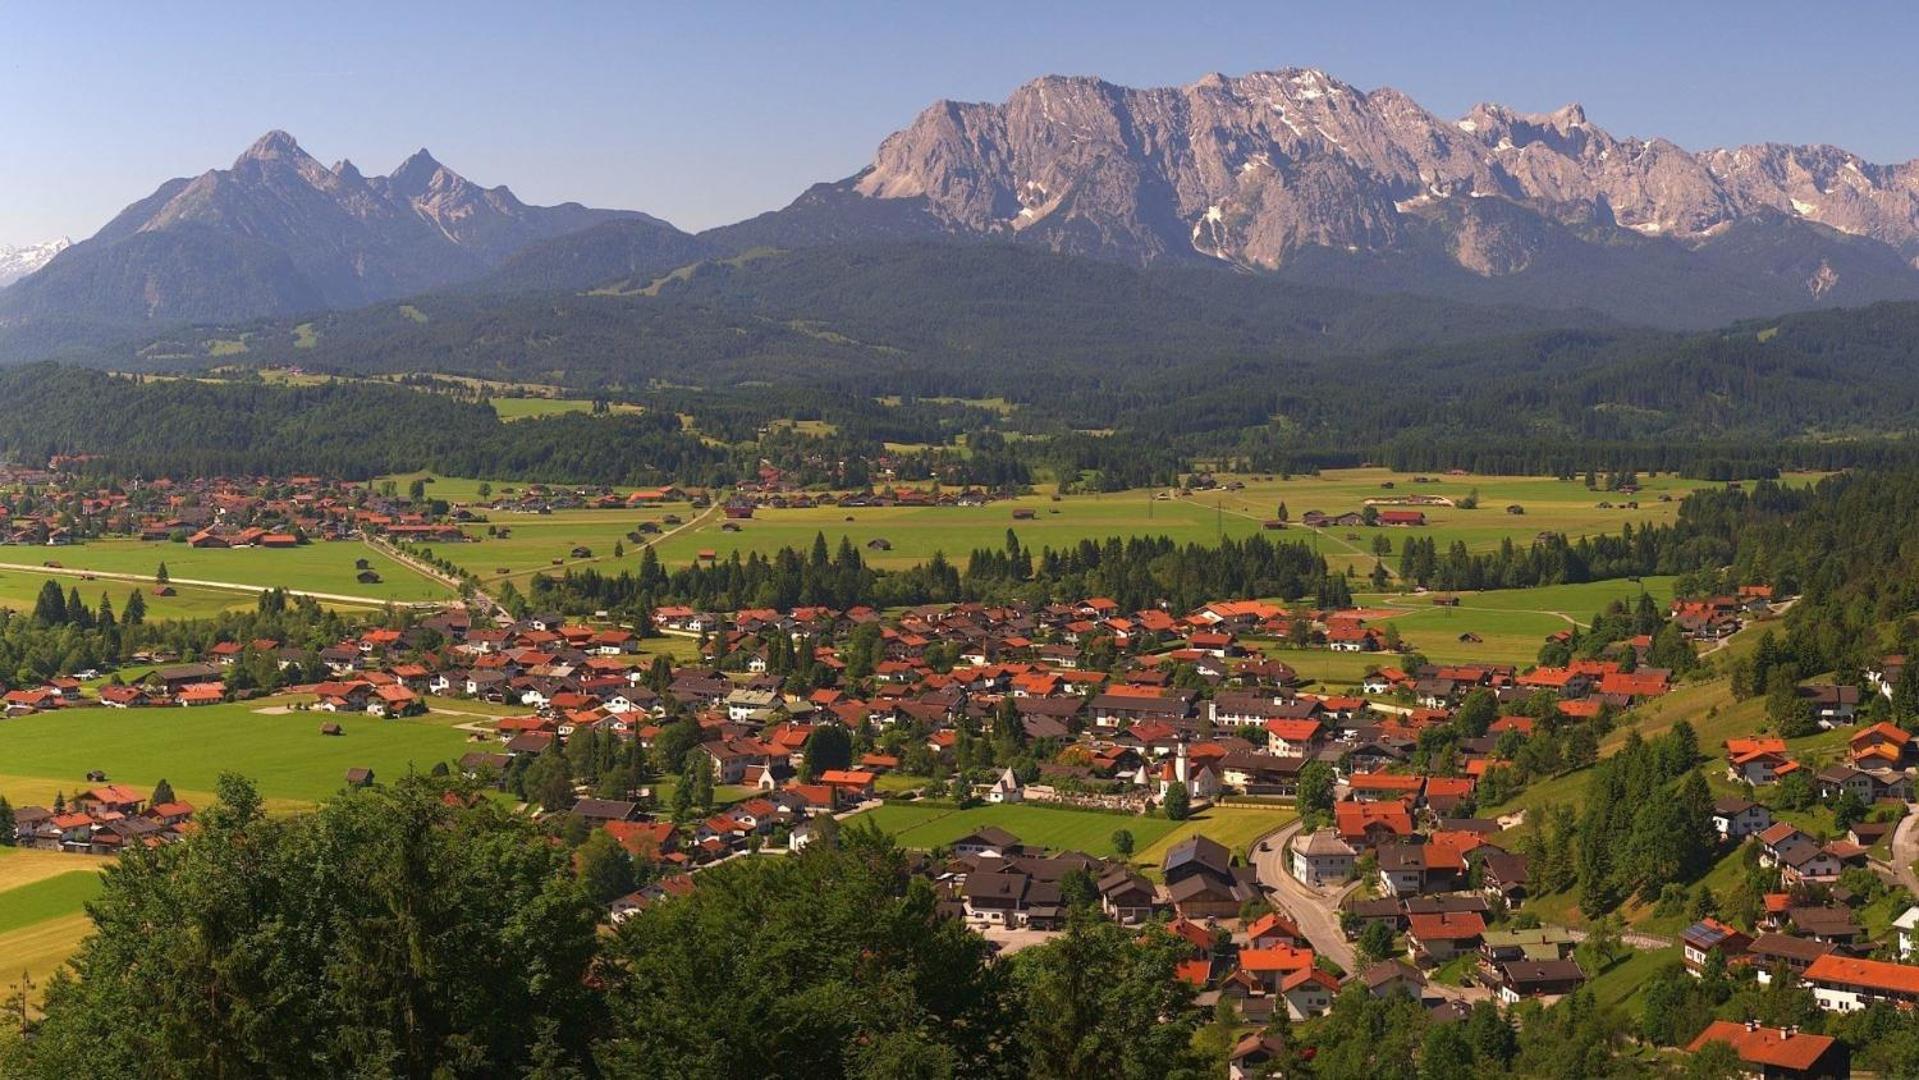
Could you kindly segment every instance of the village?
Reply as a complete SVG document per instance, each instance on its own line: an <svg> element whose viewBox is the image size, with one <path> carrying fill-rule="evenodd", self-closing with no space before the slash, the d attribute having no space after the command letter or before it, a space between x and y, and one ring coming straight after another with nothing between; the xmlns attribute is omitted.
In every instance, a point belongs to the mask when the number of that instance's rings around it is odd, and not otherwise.
<svg viewBox="0 0 1919 1080"><path fill-rule="evenodd" d="M1353 981L1375 994L1411 992L1440 1020L1463 1018L1474 1001L1557 1000L1620 959L1588 948L1594 932L1541 921L1525 814L1480 811L1488 787L1506 791L1529 742L1603 725L1674 692L1676 673L1647 664L1653 636L1643 633L1559 665L1428 663L1370 623L1369 612L1225 599L1179 614L1092 598L1064 604L703 610L664 604L641 627L583 621L554 613L480 619L460 604L309 651L271 640L223 641L195 660L159 656L131 681L60 678L5 694L6 717L52 714L79 725L94 708L160 711L270 698L310 717L313 739L350 738L354 727L423 715L434 701L490 707L464 725L470 748L446 764L478 789L573 830L608 834L633 860L636 888L606 903L610 922L697 887L702 869L734 859L798 851L823 835L926 806L974 823L919 846L917 870L937 887L942 910L1010 951L1047 939L1080 907L1126 925L1162 925L1191 950L1179 973L1208 1002L1229 1000L1242 1018L1314 1019ZM1724 852L1750 846L1776 880L1759 923L1742 930L1709 911L1673 938L1627 935L1633 947L1681 947L1688 971L1752 969L1763 982L1783 965L1832 1011L1919 998L1919 965L1909 965L1919 908L1907 908L1877 941L1866 933L1840 880L1860 868L1903 879L1880 858L1912 797L1912 738L1890 723L1858 724L1862 704L1892 693L1904 658L1888 657L1859 685L1810 684L1800 692L1819 728L1846 736L1843 760L1802 768L1779 737L1729 738L1722 748L1725 795L1713 801L1711 825ZM20 846L96 856L191 835L195 808L180 799L158 803L98 772L55 804L14 809ZM1661 616L1704 650L1770 614L1776 598L1757 587L1732 596L1675 600ZM1812 800L1895 810L1893 818L1856 816L1842 836L1809 833L1761 802L1797 773L1812 773ZM636 748L653 780L566 768L560 795L526 786L539 762L566 762L573 744ZM1316 649L1377 655L1352 692L1312 691L1287 661ZM1755 1028L1721 1034L1760 1065L1779 1043L1826 1063L1831 1038ZM1086 841L1049 847L1023 840L1021 829L1056 819ZM1130 831L1179 822L1149 861L1136 860ZM236 690L235 671L289 671L301 681ZM663 639L691 650L685 663L641 653ZM351 767L337 779L344 788L380 783L373 768ZM1256 1067L1264 1044L1252 1037L1234 1051L1238 1067ZM1455 720L1491 705L1483 730L1462 733Z"/></svg>

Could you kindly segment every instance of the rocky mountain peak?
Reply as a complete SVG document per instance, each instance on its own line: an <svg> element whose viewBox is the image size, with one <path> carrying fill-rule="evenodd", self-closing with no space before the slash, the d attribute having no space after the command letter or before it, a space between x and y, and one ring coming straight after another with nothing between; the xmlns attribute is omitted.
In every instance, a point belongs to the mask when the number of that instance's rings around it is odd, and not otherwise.
<svg viewBox="0 0 1919 1080"><path fill-rule="evenodd" d="M1476 275L1514 273L1533 265L1542 244L1572 242L1554 229L1620 228L1692 248L1739 222L1796 218L1919 256L1919 162L1880 167L1819 147L1763 147L1695 154L1661 139L1619 139L1591 121L1578 102L1539 114L1484 102L1456 121L1443 120L1393 88L1364 91L1320 69L1299 66L1235 76L1211 73L1184 87L1132 89L1087 76L1046 76L1019 86L1003 104L939 101L882 143L870 167L840 185L852 195L878 200L920 200L935 231L1037 240L1057 250L1141 261L1197 257L1270 270L1314 247L1365 255L1393 252L1443 233L1451 259ZM1517 216L1475 203L1489 198L1518 209Z"/></svg>
<svg viewBox="0 0 1919 1080"><path fill-rule="evenodd" d="M261 136L236 160L235 167L251 162L306 158L307 154L292 135L283 130L274 129Z"/></svg>
<svg viewBox="0 0 1919 1080"><path fill-rule="evenodd" d="M433 186L441 173L449 171L426 148L422 147L402 162L387 178L395 191L409 197L419 197Z"/></svg>

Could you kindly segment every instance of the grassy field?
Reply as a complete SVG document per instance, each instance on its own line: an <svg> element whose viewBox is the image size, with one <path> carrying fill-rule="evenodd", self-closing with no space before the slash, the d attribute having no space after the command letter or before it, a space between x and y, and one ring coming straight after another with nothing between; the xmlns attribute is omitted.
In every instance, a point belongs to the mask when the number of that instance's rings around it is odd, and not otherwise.
<svg viewBox="0 0 1919 1080"><path fill-rule="evenodd" d="M1224 495L1225 508L1269 518L1283 501L1295 521L1314 508L1329 513L1361 510L1363 500L1421 495L1442 497L1458 502L1477 491L1480 509L1468 510L1442 506L1420 507L1430 524L1422 529L1326 529L1321 551L1340 568L1350 562L1365 572L1372 565L1371 542L1373 534L1383 532L1392 540L1395 553L1407 533L1432 539L1442 552L1455 541L1463 541L1470 551L1493 551L1507 537L1522 545L1544 530L1574 536L1616 532L1623 523L1668 523L1676 519L1679 503L1691 491L1717 485L1668 475L1640 475L1641 491L1629 496L1586 489L1583 482L1534 477L1494 476L1457 476L1428 474L1431 483L1413 484L1413 475L1375 468L1338 470L1284 480L1240 478L1247 487ZM1524 514L1506 513L1507 506L1522 506ZM1802 482L1811 478L1792 475L1787 482ZM1637 509L1622 508L1626 501L1637 501ZM1360 539L1345 539L1350 532Z"/></svg>
<svg viewBox="0 0 1919 1080"><path fill-rule="evenodd" d="M1647 981L1663 966L1680 960L1680 947L1672 947L1647 951L1630 950L1605 971L1594 974L1587 984L1601 1008L1620 1008L1636 1016L1643 1006L1640 995ZM1586 966L1586 961L1581 959L1582 966Z"/></svg>
<svg viewBox="0 0 1919 1080"><path fill-rule="evenodd" d="M63 873L28 884L0 891L0 936L45 920L71 914L82 909L83 905L99 895L101 888L101 875L95 869L70 869ZM77 863L84 864L84 859L75 859Z"/></svg>
<svg viewBox="0 0 1919 1080"><path fill-rule="evenodd" d="M321 736L318 727L332 715L298 711L274 715L255 711L276 703L269 700L194 708L67 711L0 721L0 792L16 805L45 804L58 789L71 793L86 786L87 771L104 770L112 780L144 791L164 777L186 800L205 805L221 771L234 771L252 779L273 808L286 809L312 803L339 790L348 767L372 767L380 778L398 778L411 765L423 771L438 762L458 757L467 747L466 735L441 719L383 720L362 716L338 717L347 734L341 737Z"/></svg>
<svg viewBox="0 0 1919 1080"><path fill-rule="evenodd" d="M1624 524L1669 523L1685 495L1706 484L1667 476L1644 478L1636 509L1599 509L1598 502L1623 502L1617 494L1589 491L1580 483L1528 477L1446 477L1433 484L1412 484L1412 475L1377 469L1350 469L1288 479L1232 477L1245 487L1164 498L1158 489L1055 497L1050 489L980 507L763 509L728 533L717 516L658 544L659 555L670 567L690 564L701 550L771 553L783 547L805 548L821 533L835 547L844 536L876 567L896 570L922 562L938 551L959 562L977 547L1001 547L1010 527L1028 548L1061 547L1112 536L1165 535L1179 541L1210 545L1223 536L1250 536L1285 503L1295 523L1309 508L1335 512L1360 509L1364 500L1418 494L1460 499L1477 489L1483 510L1423 506L1430 528L1307 530L1297 525L1269 536L1313 543L1336 569L1371 570L1373 539L1383 536L1396 550L1410 536L1432 539L1442 550L1457 539L1475 551L1492 551L1507 539L1524 546L1546 530L1576 536L1615 532ZM682 506L639 511L574 511L543 515L494 515L493 524L512 528L513 538L440 552L488 579L511 578L519 582L580 546L590 547L602 564L613 543L640 522L674 512L691 521L690 509ZM1487 603L1517 612L1558 612L1583 623L1613 594L1637 593L1639 586L1620 582L1616 587L1571 586L1540 591L1545 595ZM1552 613L1529 619L1515 613L1504 621L1507 644L1566 622ZM430 493L457 503L478 501L480 480L434 477ZM557 399L498 399L529 416L583 404ZM1482 659L1501 645L1488 641L1490 649L1429 652L1439 659ZM418 473L387 477L403 489ZM1032 520L1014 521L1015 509L1034 511ZM513 485L495 481L492 491L505 494ZM1521 516L1504 512L1507 505L1524 506ZM1659 585L1649 581L1646 588L1663 600ZM1415 624L1443 621L1423 613ZM883 539L885 548L866 547Z"/></svg>
<svg viewBox="0 0 1919 1080"><path fill-rule="evenodd" d="M112 538L58 549L22 549L16 558L11 551L0 551L0 562L57 561L63 568L152 576L164 561L172 578L178 578L368 597L380 601L431 601L451 598L444 587L357 542L318 542L290 549L195 549L179 543ZM381 584L358 583L355 562L365 558L382 578ZM100 583L80 582L83 596L91 601ZM111 583L113 589L130 588L131 582Z"/></svg>
<svg viewBox="0 0 1919 1080"><path fill-rule="evenodd" d="M492 513L487 525L468 525L465 530L474 542L441 546L435 550L485 580L513 579L523 588L526 579L539 571L558 572L554 559L572 567L588 561L603 572L616 573L621 569L637 570L643 545L628 536L644 522L658 523L670 513L689 521L698 513L685 504L648 509L559 511L548 515ZM575 547L585 547L592 552L590 560L575 559L571 553ZM489 525L511 531L506 538L485 536ZM616 543L626 551L623 559L613 558Z"/></svg>
<svg viewBox="0 0 1919 1080"><path fill-rule="evenodd" d="M76 911L65 915L40 921L0 934L0 985L16 986L23 975L34 986L28 1000L37 1002L41 999L49 976L66 963L92 929L92 921L82 912Z"/></svg>
<svg viewBox="0 0 1919 1080"><path fill-rule="evenodd" d="M842 534L863 548L870 562L883 568L909 566L939 551L958 559L977 547L1003 545L1006 528L1013 528L1027 547L1063 547L1087 538L1162 534L1184 541L1211 543L1221 535L1244 536L1258 531L1284 502L1295 523L1309 508L1335 512L1360 509L1364 499L1421 494L1461 499L1476 488L1483 510L1423 507L1431 527L1410 529L1337 529L1314 531L1295 526L1277 535L1313 542L1336 568L1371 569L1373 537L1386 536L1396 550L1408 535L1432 539L1442 550L1457 539L1475 551L1493 551L1506 539L1524 546L1543 530L1577 536L1616 531L1625 523L1665 523L1675 519L1680 499L1705 483L1665 476L1644 479L1636 509L1598 509L1599 501L1625 502L1616 494L1587 491L1581 483L1529 477L1448 477L1436 484L1412 484L1412 476L1381 469L1353 469L1288 479L1231 478L1245 485L1240 491L1211 491L1163 500L1147 489L1100 495L1071 495L1055 503L1047 492L977 508L821 508L761 511L736 534L721 533L717 521L662 544L661 557L673 565L690 562L700 548L764 552L809 544L817 532L836 545ZM1575 595L1574 618L1584 619L1596 610ZM1036 510L1035 520L1015 522L1010 515L1015 508ZM875 551L862 547L874 538L887 540L891 550ZM1522 516L1504 512L1507 504L1525 506Z"/></svg>
<svg viewBox="0 0 1919 1080"><path fill-rule="evenodd" d="M144 593L148 621L158 621L210 617L229 610L252 610L257 604L253 595L231 590L176 585L174 597L154 596L154 586L125 581L85 580L80 576L26 571L0 570L0 607L25 612L31 611L45 582L52 579L66 592L78 587L82 598L90 607L97 608L102 592L108 596L116 612L125 612L129 595L137 588ZM13 550L0 549L0 561L8 561L9 554L18 562L23 558Z"/></svg>
<svg viewBox="0 0 1919 1080"><path fill-rule="evenodd" d="M670 566L692 563L700 549L713 549L725 557L730 551L771 553L783 547L808 548L820 533L836 548L842 535L852 541L872 566L901 569L924 561L939 551L961 564L976 547L1002 547L1010 527L1028 548L1067 547L1089 538L1164 534L1178 541L1211 544L1222 534L1239 538L1260 531L1259 522L1216 510L1210 497L1156 501L1145 490L1107 495L1067 496L1056 503L1044 494L990 503L983 507L762 509L736 533L725 532L718 518L672 537L658 546L661 559ZM1034 510L1033 520L1014 521L1013 509ZM875 540L886 540L891 550L875 550L865 546Z"/></svg>
<svg viewBox="0 0 1919 1080"><path fill-rule="evenodd" d="M571 413L589 413L594 403L589 399L577 399L534 397L501 397L492 399L492 404L497 415L504 421L510 421ZM611 412L636 413L640 411L638 406L622 403L611 404Z"/></svg>
<svg viewBox="0 0 1919 1080"><path fill-rule="evenodd" d="M888 804L856 816L855 820L871 822L894 835L903 846L922 850L945 845L977 829L991 825L1010 831L1023 842L1058 850L1074 850L1100 857L1113 857L1112 834L1122 828L1133 834L1136 854L1145 851L1182 824L1159 817L1145 817L1012 804L987 805L959 811L950 805Z"/></svg>
<svg viewBox="0 0 1919 1080"><path fill-rule="evenodd" d="M1362 607L1405 611L1378 623L1397 627L1403 638L1431 660L1442 663L1487 663L1533 664L1547 635L1587 623L1615 599L1633 603L1643 590L1662 608L1671 600L1674 578L1658 577L1637 582L1618 580L1534 588L1457 593L1457 606L1435 606L1431 597L1398 593L1356 595L1355 602ZM1478 636L1478 641L1462 640L1468 635Z"/></svg>
<svg viewBox="0 0 1919 1080"><path fill-rule="evenodd" d="M102 884L98 871L111 860L63 853L0 847L0 985L15 987L23 974L34 984L28 1000L37 1001L44 989L47 976L66 961L92 927L82 906L98 895Z"/></svg>
<svg viewBox="0 0 1919 1080"><path fill-rule="evenodd" d="M1136 846L1132 860L1157 867L1169 848L1193 835L1204 835L1222 844L1244 860L1253 843L1262 836L1293 821L1298 815L1293 809L1285 807L1240 807L1217 806L1209 808L1182 822L1150 844Z"/></svg>

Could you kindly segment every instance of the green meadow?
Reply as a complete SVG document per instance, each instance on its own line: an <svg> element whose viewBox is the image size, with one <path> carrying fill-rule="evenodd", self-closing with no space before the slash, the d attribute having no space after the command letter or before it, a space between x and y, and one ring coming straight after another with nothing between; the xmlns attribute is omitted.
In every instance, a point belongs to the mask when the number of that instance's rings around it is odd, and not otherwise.
<svg viewBox="0 0 1919 1080"><path fill-rule="evenodd" d="M1133 834L1136 852L1144 851L1181 824L1162 817L1148 817L1015 804L994 804L959 810L951 805L893 803L857 815L857 821L869 822L894 835L902 846L921 850L947 845L973 831L990 825L1005 829L1025 843L1056 849L1073 850L1096 856L1113 856L1112 834L1122 828Z"/></svg>
<svg viewBox="0 0 1919 1080"><path fill-rule="evenodd" d="M112 780L145 792L164 777L182 798L200 805L210 799L220 773L231 771L252 779L269 803L279 809L310 804L338 791L349 767L372 767L379 777L391 778L456 758L468 749L467 734L449 725L447 716L387 721L363 715L272 711L294 700L284 698L192 708L106 709L67 710L0 720L0 793L16 805L46 804L56 790L70 794L87 786L86 773L103 770ZM346 734L336 737L319 734L326 721L340 722Z"/></svg>
<svg viewBox="0 0 1919 1080"><path fill-rule="evenodd" d="M138 575L150 579L164 562L171 578L330 593L386 601L428 601L449 599L448 589L358 542L315 542L293 548L194 549L181 542L108 539L59 548L0 550L0 562L53 561L67 569ZM374 585L357 581L356 560L365 559L382 580ZM81 583L86 598L97 583ZM108 583L114 590L132 584Z"/></svg>
<svg viewBox="0 0 1919 1080"><path fill-rule="evenodd" d="M125 611L130 594L136 590L143 591L148 621L210 617L229 610L250 610L257 604L253 595L232 590L177 585L173 597L155 596L153 583L98 579L89 581L78 575L0 569L0 607L24 612L31 611L45 582L52 579L65 593L77 588L89 609L97 609L102 593L109 598L116 613Z"/></svg>

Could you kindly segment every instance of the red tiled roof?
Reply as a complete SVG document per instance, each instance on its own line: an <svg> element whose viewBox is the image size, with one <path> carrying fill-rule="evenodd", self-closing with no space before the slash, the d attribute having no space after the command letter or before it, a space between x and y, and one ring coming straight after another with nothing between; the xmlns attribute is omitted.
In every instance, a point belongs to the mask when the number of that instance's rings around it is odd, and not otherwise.
<svg viewBox="0 0 1919 1080"><path fill-rule="evenodd" d="M1795 1070L1810 1070L1835 1043L1834 1037L1760 1026L1750 1027L1738 1021L1716 1019L1687 1046L1687 1052L1696 1053L1710 1042L1723 1042L1731 1045L1742 1061L1758 1065Z"/></svg>
<svg viewBox="0 0 1919 1080"><path fill-rule="evenodd" d="M1804 973L1804 980L1811 982L1830 982L1908 994L1919 994L1919 967L1888 962L1842 957L1836 954L1827 954L1814 960Z"/></svg>

